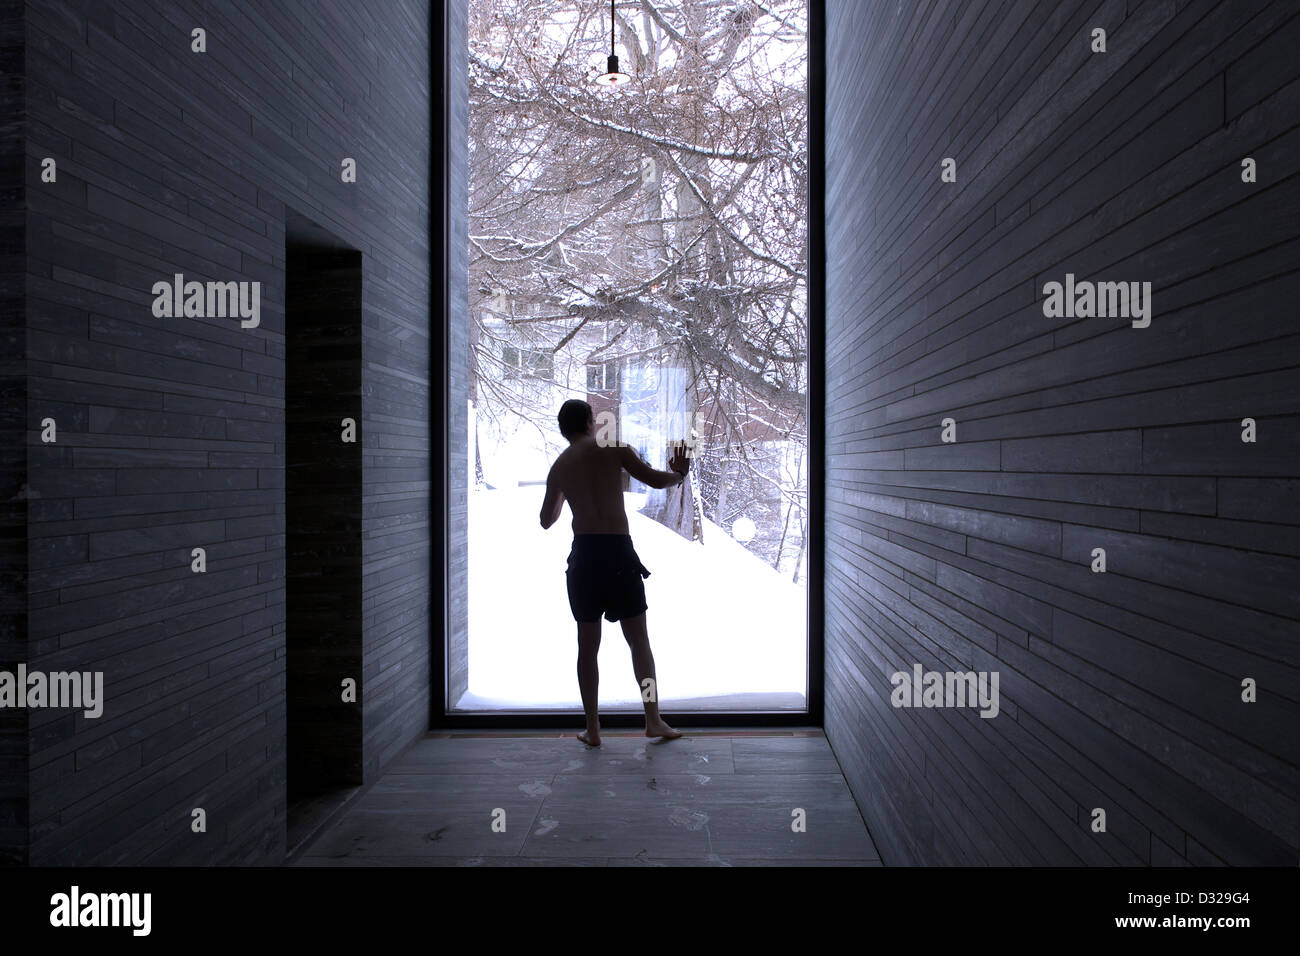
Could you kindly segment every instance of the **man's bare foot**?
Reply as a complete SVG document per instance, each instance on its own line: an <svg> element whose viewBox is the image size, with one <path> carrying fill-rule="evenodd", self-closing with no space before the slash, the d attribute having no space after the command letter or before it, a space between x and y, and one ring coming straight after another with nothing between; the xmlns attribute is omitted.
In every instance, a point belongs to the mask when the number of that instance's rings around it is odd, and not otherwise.
<svg viewBox="0 0 1300 956"><path fill-rule="evenodd" d="M682 737L682 733L670 727L666 722L659 720L658 722L647 724L646 731L646 736L653 738L674 739Z"/></svg>
<svg viewBox="0 0 1300 956"><path fill-rule="evenodd" d="M591 747L600 747L600 739L599 734L587 730L576 735L579 740Z"/></svg>

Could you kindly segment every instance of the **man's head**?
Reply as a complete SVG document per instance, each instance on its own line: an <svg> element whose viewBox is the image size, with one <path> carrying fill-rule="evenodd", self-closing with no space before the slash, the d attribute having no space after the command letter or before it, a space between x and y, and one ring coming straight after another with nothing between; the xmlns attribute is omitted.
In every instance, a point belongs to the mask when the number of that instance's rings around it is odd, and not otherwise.
<svg viewBox="0 0 1300 956"><path fill-rule="evenodd" d="M558 423L561 434L566 438L571 440L587 433L594 422L593 410L587 402L579 399L569 399L563 403L558 413Z"/></svg>

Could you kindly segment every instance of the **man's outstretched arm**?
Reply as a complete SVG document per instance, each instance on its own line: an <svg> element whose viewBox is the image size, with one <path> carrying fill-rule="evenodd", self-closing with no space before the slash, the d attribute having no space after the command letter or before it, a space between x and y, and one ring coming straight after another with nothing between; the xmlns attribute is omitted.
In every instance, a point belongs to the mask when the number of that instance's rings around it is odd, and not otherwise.
<svg viewBox="0 0 1300 956"><path fill-rule="evenodd" d="M689 467L689 459L680 451L673 456L671 471L660 471L650 467L631 447L626 445L620 447L621 463L631 476L649 487L659 489L674 486L684 481Z"/></svg>
<svg viewBox="0 0 1300 956"><path fill-rule="evenodd" d="M557 483L552 469L548 474L546 486L546 491L540 514L540 522L543 529L549 529L560 517L564 500L564 496Z"/></svg>

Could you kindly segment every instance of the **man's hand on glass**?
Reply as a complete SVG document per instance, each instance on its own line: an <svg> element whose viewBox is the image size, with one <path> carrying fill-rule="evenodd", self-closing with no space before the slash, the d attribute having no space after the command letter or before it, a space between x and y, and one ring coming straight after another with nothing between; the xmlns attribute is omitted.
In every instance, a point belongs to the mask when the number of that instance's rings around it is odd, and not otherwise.
<svg viewBox="0 0 1300 956"><path fill-rule="evenodd" d="M677 445L675 450L669 463L669 469L679 475L684 480L689 471L690 465L690 458L687 447L684 442Z"/></svg>

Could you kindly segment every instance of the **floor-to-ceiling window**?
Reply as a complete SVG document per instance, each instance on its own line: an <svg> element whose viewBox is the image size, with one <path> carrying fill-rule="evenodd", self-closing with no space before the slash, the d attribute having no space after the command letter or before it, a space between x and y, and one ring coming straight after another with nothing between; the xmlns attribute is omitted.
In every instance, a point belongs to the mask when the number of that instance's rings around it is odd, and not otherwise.
<svg viewBox="0 0 1300 956"><path fill-rule="evenodd" d="M806 1L618 0L600 0L468 0L468 330L463 354L448 357L468 366L463 466L468 490L467 689L447 702L451 710L523 712L580 709L574 669L575 629L563 584L569 520L545 532L537 521L547 469L565 444L554 418L562 401L576 396L590 402L607 435L634 447L653 467L665 468L670 441L690 441L695 462L685 485L654 491L629 478L624 497L633 539L647 569L648 624L658 666L661 705L669 711L804 711L808 700L809 429L808 424L808 29ZM608 625L600 655L602 708L640 710L640 696L617 625ZM612 44L627 82L614 88L602 83Z"/></svg>

